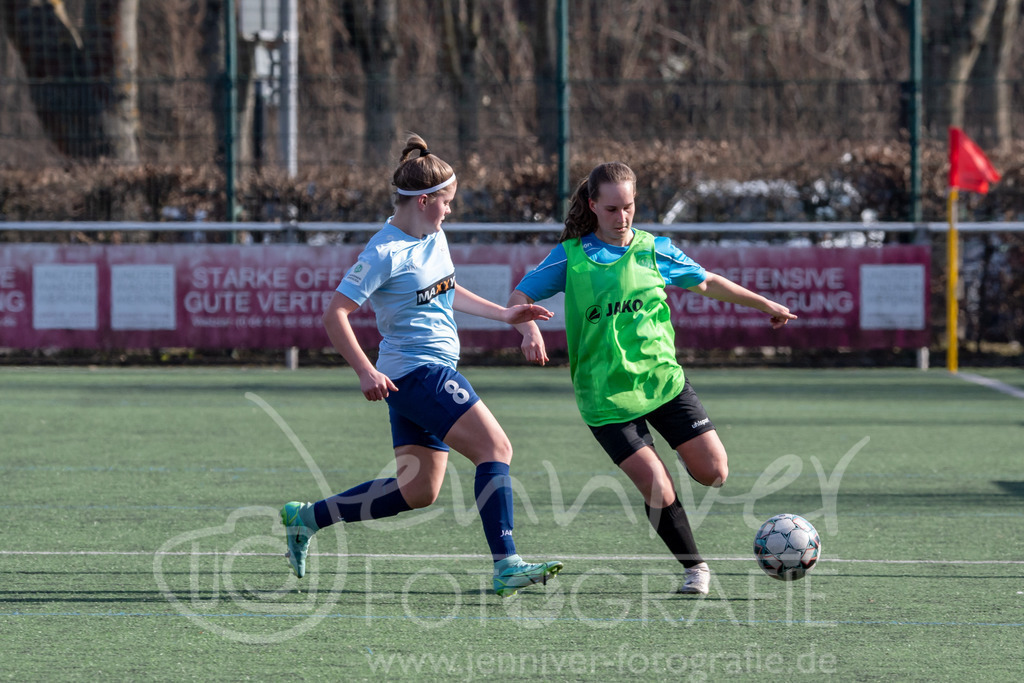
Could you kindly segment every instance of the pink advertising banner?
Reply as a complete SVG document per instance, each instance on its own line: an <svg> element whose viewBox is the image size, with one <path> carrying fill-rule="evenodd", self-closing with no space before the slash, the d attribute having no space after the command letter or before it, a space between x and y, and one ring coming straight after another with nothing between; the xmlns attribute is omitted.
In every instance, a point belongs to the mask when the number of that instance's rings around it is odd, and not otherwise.
<svg viewBox="0 0 1024 683"><path fill-rule="evenodd" d="M150 348L173 347L214 348L322 348L330 346L320 319L345 271L355 260L362 247L182 245L83 246L77 245L6 245L0 248L0 348ZM928 343L926 319L929 249L921 245L868 249L845 249L754 247L691 247L686 252L704 267L789 306L800 318L778 331L771 330L764 315L673 287L668 290L679 348L728 348L738 346L789 346L802 348L924 346ZM515 284L551 250L546 245L450 245L459 283L489 300L504 303ZM504 324L457 314L463 346L474 348L518 347L520 335ZM544 303L557 314L541 327L551 348L565 348L561 296ZM372 309L366 304L351 318L360 342L371 348L379 341Z"/></svg>

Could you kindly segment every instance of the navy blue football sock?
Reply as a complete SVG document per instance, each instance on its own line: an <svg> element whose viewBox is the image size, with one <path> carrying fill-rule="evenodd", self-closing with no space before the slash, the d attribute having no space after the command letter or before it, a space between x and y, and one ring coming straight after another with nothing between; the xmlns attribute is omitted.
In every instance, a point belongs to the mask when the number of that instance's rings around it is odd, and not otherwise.
<svg viewBox="0 0 1024 683"><path fill-rule="evenodd" d="M476 469L474 487L477 505L483 526L484 533L495 562L517 553L512 535L513 523L513 500L509 465L498 461L480 463Z"/></svg>
<svg viewBox="0 0 1024 683"><path fill-rule="evenodd" d="M313 508L317 526L322 528L341 521L352 522L389 517L411 509L401 494L396 478L388 478L368 481L353 487L346 491L314 503Z"/></svg>

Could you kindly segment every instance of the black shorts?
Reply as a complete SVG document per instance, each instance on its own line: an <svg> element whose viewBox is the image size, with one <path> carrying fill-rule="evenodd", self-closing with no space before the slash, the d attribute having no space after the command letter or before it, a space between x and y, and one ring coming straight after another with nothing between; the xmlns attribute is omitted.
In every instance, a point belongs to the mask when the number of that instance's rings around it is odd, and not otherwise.
<svg viewBox="0 0 1024 683"><path fill-rule="evenodd" d="M648 423L660 434L673 449L701 434L715 429L696 393L687 378L682 392L678 396L647 414L625 423L615 423L589 428L616 465L620 465L625 459L645 446L653 446L654 442Z"/></svg>

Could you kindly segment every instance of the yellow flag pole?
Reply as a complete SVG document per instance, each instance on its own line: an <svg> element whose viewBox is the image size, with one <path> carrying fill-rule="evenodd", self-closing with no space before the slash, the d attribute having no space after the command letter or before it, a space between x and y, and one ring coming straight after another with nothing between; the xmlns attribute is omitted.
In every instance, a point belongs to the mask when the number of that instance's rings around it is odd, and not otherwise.
<svg viewBox="0 0 1024 683"><path fill-rule="evenodd" d="M958 372L958 302L957 298L959 257L958 252L959 240L955 217L958 195L958 188L952 186L949 193L947 210L949 227L947 242L947 335L948 339L947 364L948 371L952 373Z"/></svg>

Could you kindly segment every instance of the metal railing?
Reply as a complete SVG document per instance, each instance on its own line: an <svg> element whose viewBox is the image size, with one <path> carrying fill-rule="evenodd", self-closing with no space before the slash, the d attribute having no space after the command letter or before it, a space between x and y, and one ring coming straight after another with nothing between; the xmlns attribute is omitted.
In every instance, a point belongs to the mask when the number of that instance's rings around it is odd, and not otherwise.
<svg viewBox="0 0 1024 683"><path fill-rule="evenodd" d="M113 232L152 231L167 232L282 232L291 231L314 232L372 232L381 228L380 222L155 222L133 221L112 222L92 221L13 221L0 223L0 231L49 232L94 231ZM878 231L900 233L911 233L922 230L928 233L944 233L950 229L947 222L838 222L834 223L812 222L753 222L749 223L633 223L634 227L648 232L665 234L708 233L821 233ZM460 233L476 232L515 233L561 232L562 225L558 223L510 223L451 222L444 225L445 232ZM957 223L959 232L983 233L988 232L1024 232L1024 222L977 222Z"/></svg>

